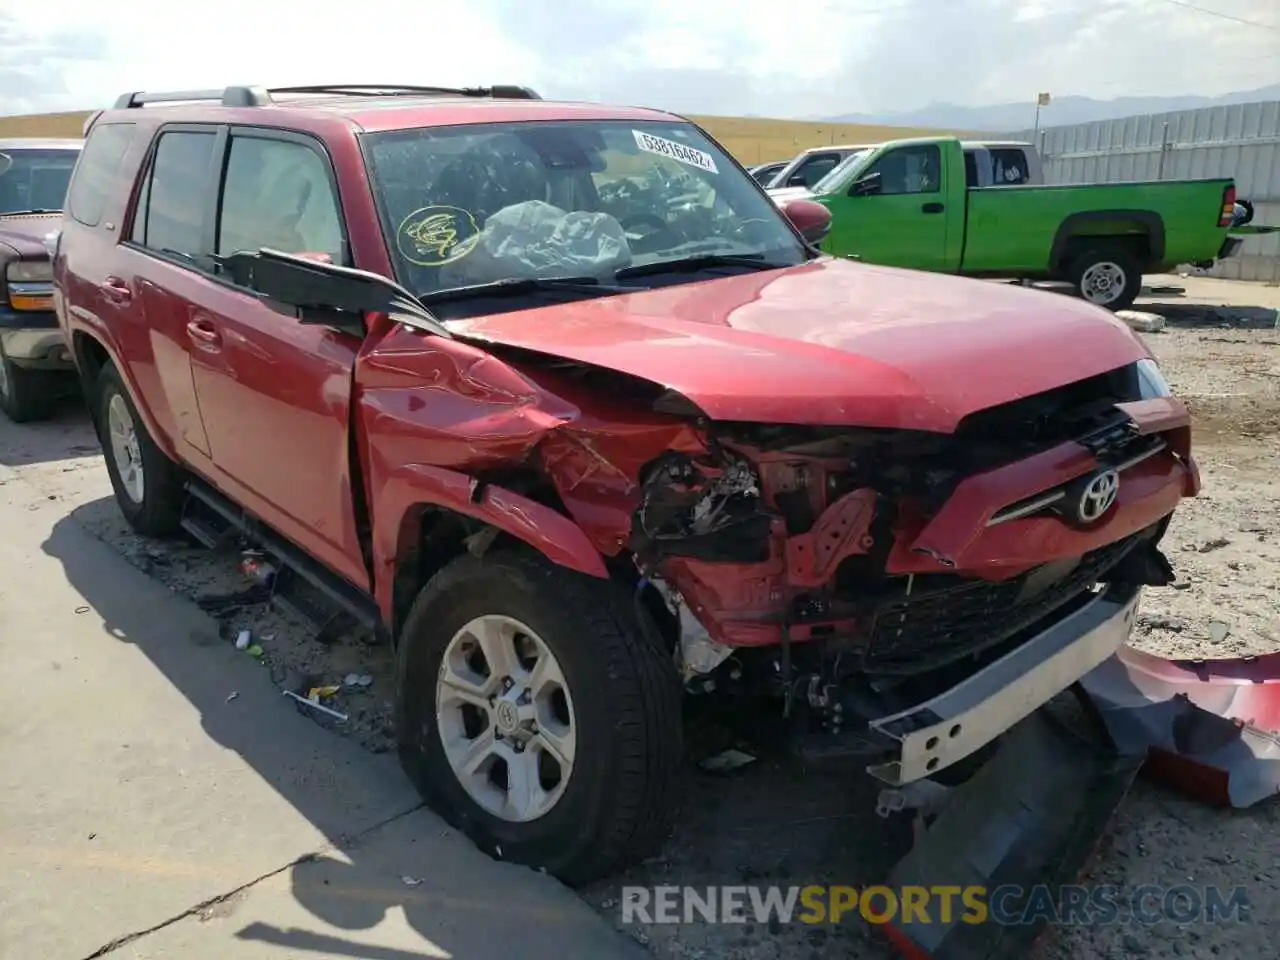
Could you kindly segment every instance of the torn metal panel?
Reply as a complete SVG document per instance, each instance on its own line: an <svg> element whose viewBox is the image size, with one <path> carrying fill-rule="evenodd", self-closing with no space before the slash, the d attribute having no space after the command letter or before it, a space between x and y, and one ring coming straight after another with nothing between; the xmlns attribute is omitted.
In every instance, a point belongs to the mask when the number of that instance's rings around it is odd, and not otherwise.
<svg viewBox="0 0 1280 960"><path fill-rule="evenodd" d="M1190 662L1171 661L1125 647L1082 679L1082 685L1096 706L1119 750L1131 755L1148 754L1147 769L1155 778L1207 802L1245 808L1280 793L1280 654L1261 657Z"/></svg>
<svg viewBox="0 0 1280 960"><path fill-rule="evenodd" d="M935 820L891 872L887 882L890 889L951 887L957 891L976 886L991 892L1004 886L1011 894L988 906L1008 918L1027 918L1026 923L1001 923L990 917L981 923L964 922L965 907L957 901L948 917L941 916L936 902L926 923L914 915L908 923L902 914L881 928L901 957L911 960L1023 960L1047 927L1043 914L1027 910L1027 898L1038 884L1056 894L1063 884L1075 883L1137 775L1141 759L1116 756L1071 734L1040 711L1013 729L1001 744L994 758L964 784L948 793Z"/></svg>

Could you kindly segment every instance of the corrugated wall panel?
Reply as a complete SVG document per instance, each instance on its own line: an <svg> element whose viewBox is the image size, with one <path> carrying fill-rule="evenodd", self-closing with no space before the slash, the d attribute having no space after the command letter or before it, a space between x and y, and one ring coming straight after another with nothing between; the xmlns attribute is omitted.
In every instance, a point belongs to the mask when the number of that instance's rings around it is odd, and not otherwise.
<svg viewBox="0 0 1280 960"><path fill-rule="evenodd" d="M1280 100L1256 103L1227 105L1056 127L1021 131L1009 137L1038 143L1042 154L1048 183L1087 183L1141 180L1234 177L1239 195L1255 203L1255 222L1280 226ZM1280 282L1280 233L1247 239L1237 257L1214 266L1210 274L1223 277Z"/></svg>

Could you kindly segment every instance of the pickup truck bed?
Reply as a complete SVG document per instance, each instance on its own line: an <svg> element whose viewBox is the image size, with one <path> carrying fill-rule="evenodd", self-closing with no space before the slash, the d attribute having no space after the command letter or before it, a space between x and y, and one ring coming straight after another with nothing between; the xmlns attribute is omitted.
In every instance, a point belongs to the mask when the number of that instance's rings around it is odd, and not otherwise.
<svg viewBox="0 0 1280 960"><path fill-rule="evenodd" d="M966 184L962 144L948 137L882 143L849 169L840 183L829 178L812 198L832 211L831 230L821 245L825 252L880 264L972 276L1069 280L1087 300L1114 310L1129 306L1140 290L1142 273L1164 271L1180 263L1206 263L1235 250L1227 241L1236 194L1230 178L1196 180L1077 185L1033 185L970 188Z"/></svg>

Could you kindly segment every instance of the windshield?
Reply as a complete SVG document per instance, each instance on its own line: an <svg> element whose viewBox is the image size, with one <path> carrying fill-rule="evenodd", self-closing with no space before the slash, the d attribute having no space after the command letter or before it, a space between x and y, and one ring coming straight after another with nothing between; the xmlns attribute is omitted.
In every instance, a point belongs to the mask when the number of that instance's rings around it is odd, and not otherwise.
<svg viewBox="0 0 1280 960"><path fill-rule="evenodd" d="M604 285L628 268L701 258L750 257L783 267L805 261L808 254L776 207L724 152L693 127L685 123L544 121L406 130L365 136L365 155L399 282L419 295L505 280L595 277ZM672 271L668 283L699 278L696 271Z"/></svg>
<svg viewBox="0 0 1280 960"><path fill-rule="evenodd" d="M872 149L868 148L850 154L810 188L813 194L823 194L831 192L836 189L850 169L859 163L870 153Z"/></svg>
<svg viewBox="0 0 1280 960"><path fill-rule="evenodd" d="M0 149L0 215L35 210L60 211L63 206L72 171L79 154L73 150Z"/></svg>

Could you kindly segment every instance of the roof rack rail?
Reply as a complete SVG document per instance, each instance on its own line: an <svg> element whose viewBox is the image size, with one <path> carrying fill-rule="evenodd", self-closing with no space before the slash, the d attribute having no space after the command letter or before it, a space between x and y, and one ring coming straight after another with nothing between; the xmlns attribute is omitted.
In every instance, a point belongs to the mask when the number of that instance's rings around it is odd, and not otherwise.
<svg viewBox="0 0 1280 960"><path fill-rule="evenodd" d="M466 87L462 88L397 84L323 84L316 85L270 88L267 94L305 94L316 93L359 96L382 95L390 96L417 95L442 95L502 99L543 99L529 87L510 85L494 85L487 87Z"/></svg>
<svg viewBox="0 0 1280 960"><path fill-rule="evenodd" d="M221 89L194 90L150 93L142 91L129 92L118 97L114 105L116 109L139 108L149 104L209 101L217 102L226 107L260 107L274 104L273 94L321 94L363 96L386 96L439 95L485 98L538 100L542 99L536 92L527 87L513 85L495 85L488 87L455 88L432 86L416 86L397 84L327 84L323 85L283 87L269 89L258 86L231 86Z"/></svg>

